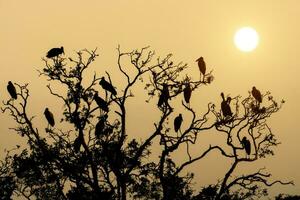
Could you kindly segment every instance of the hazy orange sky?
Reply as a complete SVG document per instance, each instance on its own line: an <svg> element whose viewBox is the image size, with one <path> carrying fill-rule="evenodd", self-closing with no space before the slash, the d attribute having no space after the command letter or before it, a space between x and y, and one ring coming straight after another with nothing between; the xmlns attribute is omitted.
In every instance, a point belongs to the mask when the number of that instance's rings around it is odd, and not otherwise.
<svg viewBox="0 0 300 200"><path fill-rule="evenodd" d="M1 65L0 82L0 97L1 101L8 98L6 87L8 80L21 83L28 83L31 91L30 104L30 113L37 116L36 121L45 127L46 123L42 118L46 103L56 114L62 109L61 105L51 99L46 88L46 81L38 76L37 70L43 66L42 58L50 48L64 46L66 55L74 55L75 51L85 48L92 49L98 47L100 56L93 66L93 70L103 74L101 66L112 71L116 70L116 47L120 44L122 49L127 51L149 45L155 50L158 55L165 55L170 52L174 54L174 60L187 62L190 66L192 72L198 70L195 61L200 55L204 57L209 69L213 69L215 80L210 86L200 89L198 93L194 95L192 104L196 109L202 102L203 106L210 101L219 102L221 90L234 96L239 94L246 96L254 84L263 92L270 90L277 100L285 99L286 103L281 111L273 115L270 122L273 132L282 143L275 151L276 155L260 161L256 164L248 167L265 167L273 174L272 179L295 180L295 186L274 186L269 190L274 194L280 193L300 194L300 144L300 129L298 125L300 118L300 92L299 88L300 82L300 23L300 0L254 0L250 1L228 0L224 1L212 0L175 1L167 0L117 0L113 1L93 0L84 1L58 0L45 1L35 0L0 0L0 61ZM256 29L260 37L260 43L255 51L248 53L241 52L234 46L233 37L236 30L244 26L250 26ZM195 181L200 185L215 183L217 175L222 175L222 163L216 163L213 153L204 161L193 165L191 171L200 172L207 171L196 176ZM23 140L7 128L14 126L13 121L9 119L8 114L0 114L0 152ZM132 120L141 120L139 111L144 105L142 100L137 109L132 111ZM154 119L155 115L149 111L149 118ZM132 121L128 127L135 131ZM220 165L212 168L214 164Z"/></svg>

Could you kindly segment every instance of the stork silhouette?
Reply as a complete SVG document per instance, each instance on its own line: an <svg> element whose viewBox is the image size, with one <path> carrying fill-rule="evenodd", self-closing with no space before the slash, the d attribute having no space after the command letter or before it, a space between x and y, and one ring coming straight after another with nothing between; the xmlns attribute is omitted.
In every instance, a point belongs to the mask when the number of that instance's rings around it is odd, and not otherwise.
<svg viewBox="0 0 300 200"><path fill-rule="evenodd" d="M206 70L206 64L203 58L204 57L201 57L196 60L196 61L198 64L199 69L201 73L202 75L203 73L203 81L205 76Z"/></svg>

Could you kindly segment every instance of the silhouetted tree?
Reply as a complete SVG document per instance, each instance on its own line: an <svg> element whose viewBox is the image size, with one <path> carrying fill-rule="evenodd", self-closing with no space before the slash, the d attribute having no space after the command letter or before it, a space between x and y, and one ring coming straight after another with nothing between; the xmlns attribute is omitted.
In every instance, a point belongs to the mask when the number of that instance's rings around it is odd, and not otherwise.
<svg viewBox="0 0 300 200"><path fill-rule="evenodd" d="M300 198L300 196L298 195L290 195L284 194L280 194L274 198L276 199L274 200L299 200Z"/></svg>
<svg viewBox="0 0 300 200"><path fill-rule="evenodd" d="M98 56L96 50L82 50L78 52L76 59L63 57L63 50L57 48L53 54L43 59L44 67L39 72L40 76L45 76L50 83L54 82L61 86L58 93L52 84L46 85L51 95L59 99L64 107L61 121L52 126L48 126L43 130L36 127L33 116L28 113L29 95L28 84L14 84L18 98L3 101L2 111L9 113L17 125L11 129L27 140L27 146L11 150L1 164L0 194L9 200L12 194L30 199L79 199L83 200L94 199L116 199L123 200L130 199L185 200L210 199L218 200L233 199L250 199L255 196L267 195L267 191L262 186L270 186L276 183L291 184L293 182L269 181L270 174L261 169L248 174L235 174L235 169L242 163L249 163L273 154L273 150L279 143L267 123L268 118L280 110L283 102L277 103L269 92L261 93L262 101L258 104L250 91L247 97L223 97L223 107L227 105L228 114L224 113L220 100L214 103L208 103L207 109L203 114L193 109L191 102L191 94L201 87L210 84L213 80L212 72L207 72L207 67L202 58L198 63L201 74L196 79L186 73L188 65L181 62L175 64L170 54L162 58L154 58L155 53L147 47L129 52L123 52L118 48L117 68L125 80L125 85L118 85L108 72L99 71L100 77L95 72L91 79L85 75L88 68ZM145 85L144 90L148 96L147 102L152 103L159 111L151 133L143 133L147 138L141 141L127 138L131 133L127 130L128 110L127 103L134 98L133 88L141 83ZM219 183L204 188L195 193L192 187L194 173L183 173L190 165L206 157L211 151L216 151L233 163ZM197 155L190 155L190 147L195 143L201 132L206 130L217 131L227 137L223 145L211 145L205 150ZM176 118L178 99L191 118L185 117L184 121L178 118L175 127L176 131L180 129L180 134L174 132L173 123L169 123L170 118ZM173 153L186 146L186 160L175 161ZM246 156L242 140L243 136L248 138L252 152ZM150 159L158 155L151 154L151 148L155 145L160 150L157 159ZM65 129L67 124L74 128ZM53 116L57 120L61 115Z"/></svg>

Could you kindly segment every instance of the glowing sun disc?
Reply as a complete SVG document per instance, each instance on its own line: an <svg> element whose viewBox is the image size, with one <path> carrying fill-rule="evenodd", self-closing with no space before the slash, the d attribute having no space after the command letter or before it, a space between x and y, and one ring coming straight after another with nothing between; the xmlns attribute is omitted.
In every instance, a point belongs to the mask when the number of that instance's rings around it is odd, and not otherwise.
<svg viewBox="0 0 300 200"><path fill-rule="evenodd" d="M241 51L248 52L252 51L257 47L259 39L257 32L252 28L250 27L245 27L240 29L236 32L236 33L234 37L234 42L237 48L241 50Z"/></svg>

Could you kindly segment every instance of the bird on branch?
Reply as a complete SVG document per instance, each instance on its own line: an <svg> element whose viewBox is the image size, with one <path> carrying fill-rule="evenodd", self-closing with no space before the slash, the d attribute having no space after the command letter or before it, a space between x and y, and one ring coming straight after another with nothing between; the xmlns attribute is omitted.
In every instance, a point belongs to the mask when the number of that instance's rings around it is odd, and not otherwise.
<svg viewBox="0 0 300 200"><path fill-rule="evenodd" d="M7 90L9 93L11 97L12 98L16 100L17 98L16 88L15 87L11 81L9 81L7 86Z"/></svg>
<svg viewBox="0 0 300 200"><path fill-rule="evenodd" d="M230 107L231 97L229 97L225 100L224 94L222 91L221 95L222 99L221 106L221 108L224 118L231 117L232 117L232 113L233 114Z"/></svg>
<svg viewBox="0 0 300 200"><path fill-rule="evenodd" d="M204 77L206 72L206 64L203 58L204 57L201 57L197 59L196 62L198 62L198 66L201 73L202 75L203 73L203 79L204 81Z"/></svg>
<svg viewBox="0 0 300 200"><path fill-rule="evenodd" d="M191 93L192 95L192 90L190 86L190 83L186 83L184 90L183 89L184 94L184 98L187 104L188 103L189 104L190 103Z"/></svg>
<svg viewBox="0 0 300 200"><path fill-rule="evenodd" d="M244 148L247 155L249 156L251 152L251 144L249 140L244 136L241 142Z"/></svg>
<svg viewBox="0 0 300 200"><path fill-rule="evenodd" d="M97 91L94 95L94 100L95 100L97 104L100 108L101 109L106 112L107 112L109 111L108 104L106 101L99 96L98 95Z"/></svg>
<svg viewBox="0 0 300 200"><path fill-rule="evenodd" d="M64 54L65 53L64 48L65 47L62 47L58 48L53 48L48 51L46 57L48 58L52 58L58 56L63 53Z"/></svg>
<svg viewBox="0 0 300 200"><path fill-rule="evenodd" d="M48 124L49 124L53 127L55 124L54 118L52 112L51 113L47 107L44 112L44 114L47 120Z"/></svg>
<svg viewBox="0 0 300 200"><path fill-rule="evenodd" d="M163 88L160 95L159 100L157 105L159 106L157 107L161 107L164 103L166 105L168 104L168 100L170 96L169 89L168 90L168 86L165 82L163 85Z"/></svg>
<svg viewBox="0 0 300 200"><path fill-rule="evenodd" d="M48 51L46 56L47 58L51 58L56 57L63 53L64 55L64 48L62 47L58 48L53 48Z"/></svg>
<svg viewBox="0 0 300 200"><path fill-rule="evenodd" d="M113 85L105 80L104 77L102 77L99 83L102 87L104 90L108 91L115 96L117 95L117 93Z"/></svg>
<svg viewBox="0 0 300 200"><path fill-rule="evenodd" d="M261 92L257 89L256 88L254 85L251 92L254 98L260 103L262 103L262 97Z"/></svg>
<svg viewBox="0 0 300 200"><path fill-rule="evenodd" d="M178 132L179 131L183 120L182 115L183 114L179 114L174 120L174 128L175 132Z"/></svg>

